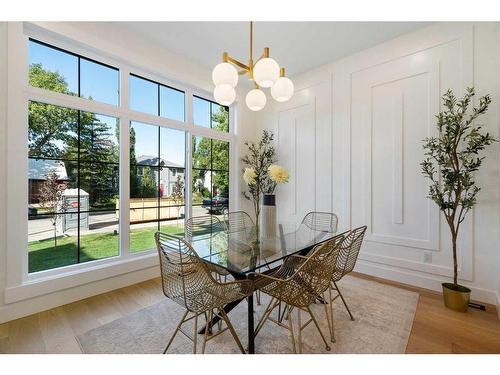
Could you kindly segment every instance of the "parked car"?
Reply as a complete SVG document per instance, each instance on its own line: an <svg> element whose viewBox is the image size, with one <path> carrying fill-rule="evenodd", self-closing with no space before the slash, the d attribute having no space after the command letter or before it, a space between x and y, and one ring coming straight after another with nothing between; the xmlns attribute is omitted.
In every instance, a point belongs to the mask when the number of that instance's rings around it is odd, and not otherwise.
<svg viewBox="0 0 500 375"><path fill-rule="evenodd" d="M229 200L228 193L222 193L218 195L217 195L212 198L204 198L202 203L202 207L208 210L209 213L215 213L219 214L222 213L223 209L228 208L229 208Z"/></svg>

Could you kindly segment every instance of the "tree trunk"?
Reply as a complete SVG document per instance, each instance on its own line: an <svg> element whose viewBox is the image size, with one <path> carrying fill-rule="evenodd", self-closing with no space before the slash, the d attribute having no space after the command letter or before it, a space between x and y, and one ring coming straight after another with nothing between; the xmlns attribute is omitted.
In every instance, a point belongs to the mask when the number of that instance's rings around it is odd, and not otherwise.
<svg viewBox="0 0 500 375"><path fill-rule="evenodd" d="M56 222L53 223L54 229L54 247L56 250L57 246L57 233Z"/></svg>
<svg viewBox="0 0 500 375"><path fill-rule="evenodd" d="M452 230L452 247L453 257L454 277L454 285L457 286L458 284L458 271L457 252L457 237L458 233L454 230Z"/></svg>

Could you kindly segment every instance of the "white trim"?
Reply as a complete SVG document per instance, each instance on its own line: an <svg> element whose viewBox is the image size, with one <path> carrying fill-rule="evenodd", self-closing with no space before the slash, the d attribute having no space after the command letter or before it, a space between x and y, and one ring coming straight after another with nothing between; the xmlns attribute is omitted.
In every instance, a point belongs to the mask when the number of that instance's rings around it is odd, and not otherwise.
<svg viewBox="0 0 500 375"><path fill-rule="evenodd" d="M388 266L365 261L360 259L357 263L354 271L365 274L414 286L432 290L438 292L442 292L442 287L443 279L438 277L434 277L430 274L422 275L412 271L395 268ZM480 288L463 283L464 286L466 286L472 290L471 299L482 302L492 304L497 304L497 293L492 290Z"/></svg>
<svg viewBox="0 0 500 375"><path fill-rule="evenodd" d="M44 278L33 281L27 281L19 285L5 288L5 301L7 304L51 293L89 283L98 280L110 278L122 274L154 266L158 264L157 253L149 253L133 259L115 259L113 263L96 261L89 262L84 272L79 269L48 276Z"/></svg>
<svg viewBox="0 0 500 375"><path fill-rule="evenodd" d="M83 284L53 293L46 294L29 299L6 305L0 306L0 324L16 319L36 313L44 311L66 304L121 288L138 283L160 276L160 272L158 266L141 269L134 271L132 270L114 277L101 279L87 284Z"/></svg>

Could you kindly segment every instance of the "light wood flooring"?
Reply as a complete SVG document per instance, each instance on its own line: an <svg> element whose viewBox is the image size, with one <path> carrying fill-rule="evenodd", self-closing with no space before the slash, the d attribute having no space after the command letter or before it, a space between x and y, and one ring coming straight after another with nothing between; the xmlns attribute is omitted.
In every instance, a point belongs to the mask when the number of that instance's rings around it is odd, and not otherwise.
<svg viewBox="0 0 500 375"><path fill-rule="evenodd" d="M80 347L74 337L89 330L163 300L159 277L158 278L82 300L0 325L0 353L80 353ZM444 307L439 293L419 288L357 274L356 276L418 292L420 297L406 353L500 353L500 323L495 307L487 304L487 311L469 309L468 313L453 312Z"/></svg>

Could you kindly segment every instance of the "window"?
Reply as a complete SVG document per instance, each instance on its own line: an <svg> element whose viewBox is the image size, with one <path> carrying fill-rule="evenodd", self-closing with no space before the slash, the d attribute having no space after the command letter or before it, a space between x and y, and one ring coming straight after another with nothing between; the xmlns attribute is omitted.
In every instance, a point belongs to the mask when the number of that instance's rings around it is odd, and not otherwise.
<svg viewBox="0 0 500 375"><path fill-rule="evenodd" d="M154 234L157 230L180 235L184 234L184 222L185 204L184 200L185 148L185 132L178 130L136 122L132 122L130 128L130 221L131 225L130 238L130 252L137 252L155 249Z"/></svg>
<svg viewBox="0 0 500 375"><path fill-rule="evenodd" d="M118 134L118 119L111 117L38 102L29 101L28 160L29 167L28 180L28 245L29 273L115 256L119 255L118 244L118 200L119 172L118 153L119 149Z"/></svg>
<svg viewBox="0 0 500 375"><path fill-rule="evenodd" d="M192 140L192 158L193 162L192 173L192 216L199 216L209 214L216 215L223 221L223 210L229 208L229 142L203 137L198 137L194 136Z"/></svg>
<svg viewBox="0 0 500 375"><path fill-rule="evenodd" d="M224 132L229 132L229 108L208 100L193 95L193 118L194 124Z"/></svg>
<svg viewBox="0 0 500 375"><path fill-rule="evenodd" d="M184 92L135 75L130 74L130 109L182 122L185 122L185 96Z"/></svg>
<svg viewBox="0 0 500 375"><path fill-rule="evenodd" d="M119 90L121 77L118 69L88 58L29 38L28 136L28 176L19 176L23 183L28 183L28 197L22 199L28 206L28 272L32 274L43 271L54 271L28 276L28 280L41 278L58 273L57 268L132 254L143 255L147 251L155 249L154 234L158 230L183 236L187 205L192 205L193 215L220 215L229 204L229 136L215 131L229 132L229 113L227 108L187 92L193 100L194 122L209 129L205 130L191 125L182 130L182 123L186 121L185 110L186 92L133 74L129 75L129 106L122 106L123 98ZM128 132L130 164L128 168L120 164L120 135ZM192 178L186 181L186 143L192 140ZM37 90L32 87L86 99L76 105L79 109L70 108L72 100ZM129 175L120 184L120 171L129 170ZM120 208L129 213L126 221L120 219ZM185 191L193 192L192 201L185 201ZM156 116L149 121L140 112ZM112 109L97 103L104 103L116 106ZM128 248L120 248L120 244L128 242ZM197 131L203 131L204 137L197 136ZM49 95L51 104L45 103Z"/></svg>
<svg viewBox="0 0 500 375"><path fill-rule="evenodd" d="M45 89L65 94L72 95L116 106L119 105L119 71L115 68L57 48L48 45L34 40L30 39L29 44L29 82L31 86Z"/></svg>

